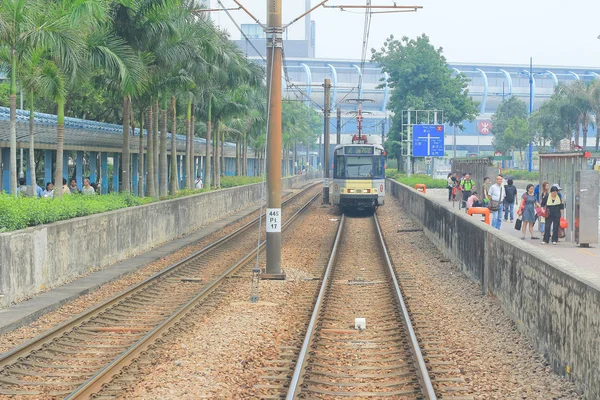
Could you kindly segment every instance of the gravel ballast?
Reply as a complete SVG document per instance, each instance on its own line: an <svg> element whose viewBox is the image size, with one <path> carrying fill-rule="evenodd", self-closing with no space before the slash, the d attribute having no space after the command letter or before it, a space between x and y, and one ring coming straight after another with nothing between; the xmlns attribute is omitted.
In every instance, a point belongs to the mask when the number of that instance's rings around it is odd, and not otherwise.
<svg viewBox="0 0 600 400"><path fill-rule="evenodd" d="M401 207L397 199L388 196L385 206L379 208L378 212L390 254L396 268L402 268L413 276L420 293L418 297L408 301L426 302L433 325L437 326L446 342L444 346L453 354L453 360L461 370L463 376L473 390L472 395L478 399L577 399L581 398L575 389L574 384L554 374L543 358L536 353L527 339L517 329L514 323L503 312L499 303L490 297L482 296L480 287L468 279L460 270L458 266L446 261L443 256L425 236L423 232L397 232L403 229L420 228Z"/></svg>

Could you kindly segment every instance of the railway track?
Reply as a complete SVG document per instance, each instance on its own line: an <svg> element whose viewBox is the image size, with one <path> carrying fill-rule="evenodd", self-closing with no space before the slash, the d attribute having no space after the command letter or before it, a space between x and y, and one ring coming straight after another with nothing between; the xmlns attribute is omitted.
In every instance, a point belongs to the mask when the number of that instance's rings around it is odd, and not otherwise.
<svg viewBox="0 0 600 400"><path fill-rule="evenodd" d="M356 218L342 217L329 262L323 277L321 286L303 344L298 353L298 358L288 389L286 399L343 397L350 398L416 398L437 399L392 266L386 250L377 218L374 214L371 218ZM355 318L366 318L366 330L355 329Z"/></svg>
<svg viewBox="0 0 600 400"><path fill-rule="evenodd" d="M122 293L63 324L0 356L0 396L16 396L20 398L88 398L109 382L165 334L199 306L224 282L227 277L233 275L251 260L258 250L256 230L259 222L257 218L232 233ZM288 227L309 204L321 195L312 186L282 203L288 214L293 214L284 223L283 228ZM310 199L293 212L290 208L302 197Z"/></svg>

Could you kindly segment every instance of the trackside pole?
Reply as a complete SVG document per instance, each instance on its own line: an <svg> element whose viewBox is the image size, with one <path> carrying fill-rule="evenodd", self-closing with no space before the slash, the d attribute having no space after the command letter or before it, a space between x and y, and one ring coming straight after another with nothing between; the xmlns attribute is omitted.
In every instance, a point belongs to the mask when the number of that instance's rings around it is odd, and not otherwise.
<svg viewBox="0 0 600 400"><path fill-rule="evenodd" d="M325 79L324 84L324 176L323 199L323 204L329 204L329 180L330 162L329 158L330 152L330 92L331 86L330 79Z"/></svg>
<svg viewBox="0 0 600 400"><path fill-rule="evenodd" d="M265 223L266 227L266 267L265 272L262 276L263 279L286 279L281 269L281 188L282 170L281 166L282 154L282 140L281 136L282 124L282 82L282 0L267 0L267 77L269 114L268 123L267 164L267 213Z"/></svg>

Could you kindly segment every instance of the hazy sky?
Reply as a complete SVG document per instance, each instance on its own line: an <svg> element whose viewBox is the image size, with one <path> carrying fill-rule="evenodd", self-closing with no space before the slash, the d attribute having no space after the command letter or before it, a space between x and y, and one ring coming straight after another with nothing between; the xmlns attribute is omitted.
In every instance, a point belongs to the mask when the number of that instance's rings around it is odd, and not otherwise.
<svg viewBox="0 0 600 400"><path fill-rule="evenodd" d="M397 39L403 36L414 37L426 33L436 47L442 46L449 62L528 64L530 55L535 65L580 66L600 68L600 19L600 0L453 0L419 0L411 2L395 1L399 5L420 5L424 7L416 13L384 14L374 15L370 33L369 48L380 48L384 40L392 33ZM364 13L360 11L342 12L337 9L320 9L313 12L311 17L316 23L316 58L360 59L363 34ZM283 0L284 24L299 16L304 10L304 0ZM266 0L240 0L262 23L266 23ZM241 35L223 12L213 13L213 18L237 40ZM304 35L304 21L298 21L289 28L289 39L302 39ZM337 5L365 5L366 0L331 0L326 4ZM233 11L232 15L238 23L250 23L254 22L242 11ZM372 0L372 5L393 5L393 0ZM232 7L236 4L230 0L221 0L225 6ZM217 0L211 0L211 7L218 7ZM312 0L314 6L319 0Z"/></svg>

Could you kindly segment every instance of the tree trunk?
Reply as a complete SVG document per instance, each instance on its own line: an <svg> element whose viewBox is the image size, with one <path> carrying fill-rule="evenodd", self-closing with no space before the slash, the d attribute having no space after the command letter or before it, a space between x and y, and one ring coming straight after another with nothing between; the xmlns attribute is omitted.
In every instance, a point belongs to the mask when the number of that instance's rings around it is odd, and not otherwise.
<svg viewBox="0 0 600 400"><path fill-rule="evenodd" d="M248 174L248 164L247 160L248 160L247 154L248 150L247 138L247 134L248 133L244 134L243 143L243 173L242 171L243 176L247 176Z"/></svg>
<svg viewBox="0 0 600 400"><path fill-rule="evenodd" d="M146 164L146 195L149 197L156 197L155 189L154 170L154 158L153 151L154 153L153 134L153 120L152 101L147 109L146 120L147 139Z"/></svg>
<svg viewBox="0 0 600 400"><path fill-rule="evenodd" d="M225 175L226 171L225 158L224 150L225 136L225 131L223 131L220 137L221 141L220 145L221 145L220 153L221 157L220 173L220 177ZM219 177L219 188L221 180Z"/></svg>
<svg viewBox="0 0 600 400"><path fill-rule="evenodd" d="M218 136L219 132L218 127L218 121L215 121L214 126L215 131L213 137L212 149L213 165L213 175L212 173L213 179L213 184L215 188L218 188L218 182L217 175L218 167L217 169L218 159Z"/></svg>
<svg viewBox="0 0 600 400"><path fill-rule="evenodd" d="M239 133L236 137L236 169L235 174L236 176L240 176L240 165L241 167L240 159L241 155L240 146L240 142Z"/></svg>
<svg viewBox="0 0 600 400"><path fill-rule="evenodd" d="M195 187L194 183L197 175L197 172L195 160L195 145L194 141L195 135L195 124L194 105L192 104L191 124L190 133L190 186L193 190Z"/></svg>
<svg viewBox="0 0 600 400"><path fill-rule="evenodd" d="M212 149L211 138L212 120L211 122L212 114L212 108L211 99L209 96L208 106L207 129L206 137L205 154L205 168L204 181L206 189L210 189L211 185L211 155Z"/></svg>
<svg viewBox="0 0 600 400"><path fill-rule="evenodd" d="M172 119L171 136L171 160L170 164L171 172L170 189L170 193L172 196L176 194L178 188L177 163L176 138L176 101L175 96L171 96L171 115Z"/></svg>
<svg viewBox="0 0 600 400"><path fill-rule="evenodd" d="M17 166L16 159L17 153L16 149L17 145L16 140L16 94L17 90L16 83L17 58L16 49L12 48L11 51L11 58L12 66L11 71L10 94L9 98L10 108L10 186L10 193L13 197L17 195Z"/></svg>
<svg viewBox="0 0 600 400"><path fill-rule="evenodd" d="M145 111L141 110L140 115L140 134L139 139L138 162L138 174L137 178L138 184L138 190L137 194L140 198L144 196L144 179L145 175L144 174L144 112Z"/></svg>
<svg viewBox="0 0 600 400"><path fill-rule="evenodd" d="M597 133L596 137L595 150L597 152L599 151L600 139L600 129L597 128Z"/></svg>
<svg viewBox="0 0 600 400"><path fill-rule="evenodd" d="M159 191L160 197L165 197L168 195L167 168L168 168L167 163L167 108L166 110L167 105L165 103L165 107L161 111L161 121L160 144L160 160L159 164L160 168L160 189Z"/></svg>
<svg viewBox="0 0 600 400"><path fill-rule="evenodd" d="M129 96L124 96L123 104L123 108L122 151L122 161L121 165L122 171L122 181L121 192L130 193L130 151L129 146L130 124L130 106L129 104L130 100Z"/></svg>
<svg viewBox="0 0 600 400"><path fill-rule="evenodd" d="M186 189L191 189L191 169L190 165L191 151L191 107L192 95L190 95L188 99L186 115L186 140L185 175L185 185Z"/></svg>
<svg viewBox="0 0 600 400"><path fill-rule="evenodd" d="M583 144L583 149L586 150L587 142L588 124L582 124L582 128Z"/></svg>
<svg viewBox="0 0 600 400"><path fill-rule="evenodd" d="M216 124L215 131L215 183L215 187L220 188L220 177L221 173L220 156L220 138L221 140L220 131L220 123L217 119Z"/></svg>
<svg viewBox="0 0 600 400"><path fill-rule="evenodd" d="M56 158L55 181L55 186L54 197L62 197L63 193L63 159L64 137L64 100L57 100L57 145Z"/></svg>
<svg viewBox="0 0 600 400"><path fill-rule="evenodd" d="M17 152L16 147L17 147L16 136L16 95L11 94L10 97L10 194L13 196L17 196L17 164L16 160L17 156Z"/></svg>
<svg viewBox="0 0 600 400"><path fill-rule="evenodd" d="M34 135L34 93L32 89L29 94L30 96L30 105L29 128L29 168L30 178L32 183L33 193L33 197L37 197L37 189L36 166L35 156Z"/></svg>
<svg viewBox="0 0 600 400"><path fill-rule="evenodd" d="M159 196L159 132L159 112L158 97L154 100L153 119L153 163L154 180L155 196Z"/></svg>
<svg viewBox="0 0 600 400"><path fill-rule="evenodd" d="M298 167L297 162L297 142L295 139L294 141L293 149L292 162L294 170L293 172L295 176L296 173L297 174Z"/></svg>

